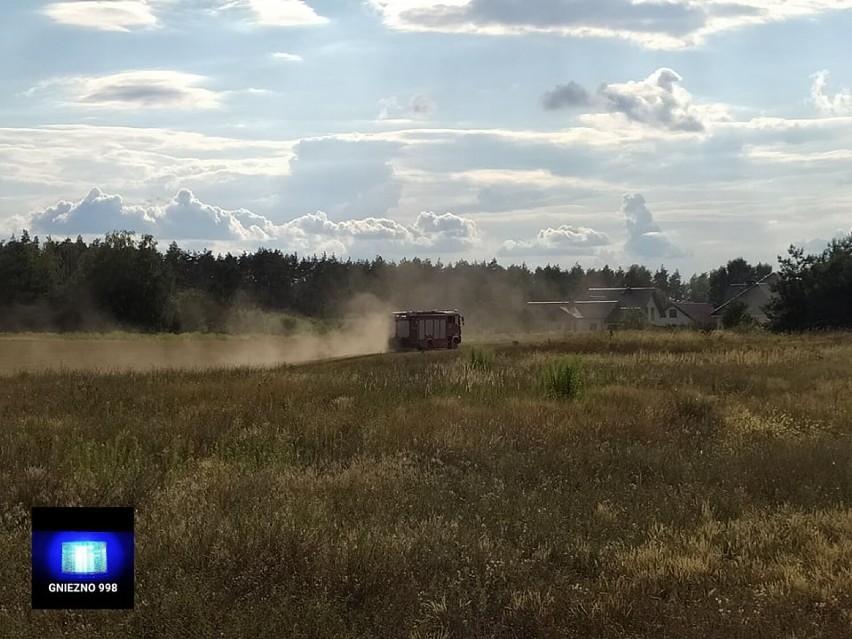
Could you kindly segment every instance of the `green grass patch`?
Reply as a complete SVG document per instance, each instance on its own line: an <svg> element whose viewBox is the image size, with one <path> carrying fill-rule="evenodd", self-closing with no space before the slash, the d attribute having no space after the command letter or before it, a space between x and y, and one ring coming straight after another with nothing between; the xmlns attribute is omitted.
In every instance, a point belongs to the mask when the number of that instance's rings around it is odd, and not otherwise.
<svg viewBox="0 0 852 639"><path fill-rule="evenodd" d="M477 370L484 371L491 370L495 364L496 356L494 349L488 346L474 345L466 348L466 358L468 366Z"/></svg>
<svg viewBox="0 0 852 639"><path fill-rule="evenodd" d="M579 396L583 389L586 382L586 375L582 361L575 357L563 357L546 364L542 374L542 383L545 394L549 397L561 399L573 399Z"/></svg>

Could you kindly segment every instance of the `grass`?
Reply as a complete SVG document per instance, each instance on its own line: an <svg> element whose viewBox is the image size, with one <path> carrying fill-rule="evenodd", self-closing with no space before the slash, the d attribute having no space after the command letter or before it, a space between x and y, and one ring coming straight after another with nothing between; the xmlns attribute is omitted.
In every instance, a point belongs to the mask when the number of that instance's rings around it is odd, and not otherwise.
<svg viewBox="0 0 852 639"><path fill-rule="evenodd" d="M574 358L562 357L546 365L542 376L545 393L549 397L569 399L576 398L582 390L584 380L581 360Z"/></svg>
<svg viewBox="0 0 852 639"><path fill-rule="evenodd" d="M468 364L471 368L484 371L489 370L493 367L496 358L494 349L487 346L474 344L466 348L466 355Z"/></svg>
<svg viewBox="0 0 852 639"><path fill-rule="evenodd" d="M769 335L620 333L489 347L489 366L472 366L466 350L387 355L301 366L201 371L165 370L107 375L83 371L17 374L0 383L0 626L2 637L507 637L852 637L852 335L836 333L797 337ZM134 611L29 611L29 508L35 505L128 505L137 507L137 605ZM570 403L542 395L541 370L571 357L582 357L583 389Z"/></svg>

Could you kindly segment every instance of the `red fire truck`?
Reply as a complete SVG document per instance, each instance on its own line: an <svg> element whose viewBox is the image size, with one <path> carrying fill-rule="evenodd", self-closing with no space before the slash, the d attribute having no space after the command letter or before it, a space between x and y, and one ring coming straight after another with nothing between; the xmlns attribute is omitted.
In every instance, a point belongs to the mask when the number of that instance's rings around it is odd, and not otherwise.
<svg viewBox="0 0 852 639"><path fill-rule="evenodd" d="M415 349L419 350L440 349L454 349L458 347L462 340L461 331L465 318L456 310L414 310L393 312L393 331L389 343L391 350L402 350Z"/></svg>

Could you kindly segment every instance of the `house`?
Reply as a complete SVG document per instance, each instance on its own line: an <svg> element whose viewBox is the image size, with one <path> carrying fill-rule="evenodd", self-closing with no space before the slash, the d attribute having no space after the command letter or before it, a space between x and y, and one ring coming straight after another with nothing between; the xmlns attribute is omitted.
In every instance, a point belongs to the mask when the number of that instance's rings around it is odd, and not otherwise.
<svg viewBox="0 0 852 639"><path fill-rule="evenodd" d="M770 288L779 281L780 277L777 273L771 273L758 281L753 283L732 285L728 290L725 302L713 311L711 315L718 329L722 327L722 321L726 311L736 302L744 304L746 313L752 317L758 325L764 325L768 323L768 318L766 314L766 306L777 296Z"/></svg>
<svg viewBox="0 0 852 639"><path fill-rule="evenodd" d="M663 326L663 311L665 307L665 295L658 289L654 287L623 287L619 288L588 288L588 299L596 299L600 297L607 297L617 300L618 305L615 313L609 318L611 323L619 325L646 320L652 325Z"/></svg>
<svg viewBox="0 0 852 639"><path fill-rule="evenodd" d="M712 328L716 326L716 321L712 314L714 310L713 306L708 303L690 302L671 302L664 311L664 317L665 325L671 327Z"/></svg>
<svg viewBox="0 0 852 639"><path fill-rule="evenodd" d="M618 308L618 300L582 300L574 302L563 309L569 316L569 330L577 332L605 330L611 325L611 318Z"/></svg>
<svg viewBox="0 0 852 639"><path fill-rule="evenodd" d="M583 299L571 301L537 302L528 302L529 307L538 308L545 314L550 308L551 319L567 320L567 330L578 332L597 331L647 324L658 326L665 326L664 311L665 306L663 294L653 287L623 287L619 288L590 288ZM558 311L557 316L552 312Z"/></svg>

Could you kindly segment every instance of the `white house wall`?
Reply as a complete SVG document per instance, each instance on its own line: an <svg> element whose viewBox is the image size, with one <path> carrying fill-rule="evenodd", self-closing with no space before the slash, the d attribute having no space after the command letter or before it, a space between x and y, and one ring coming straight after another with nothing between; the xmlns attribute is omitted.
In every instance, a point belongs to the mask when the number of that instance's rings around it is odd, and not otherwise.
<svg viewBox="0 0 852 639"><path fill-rule="evenodd" d="M667 324L665 318L661 318L659 310L653 299L650 299L646 308L646 317L652 325L663 326Z"/></svg>

